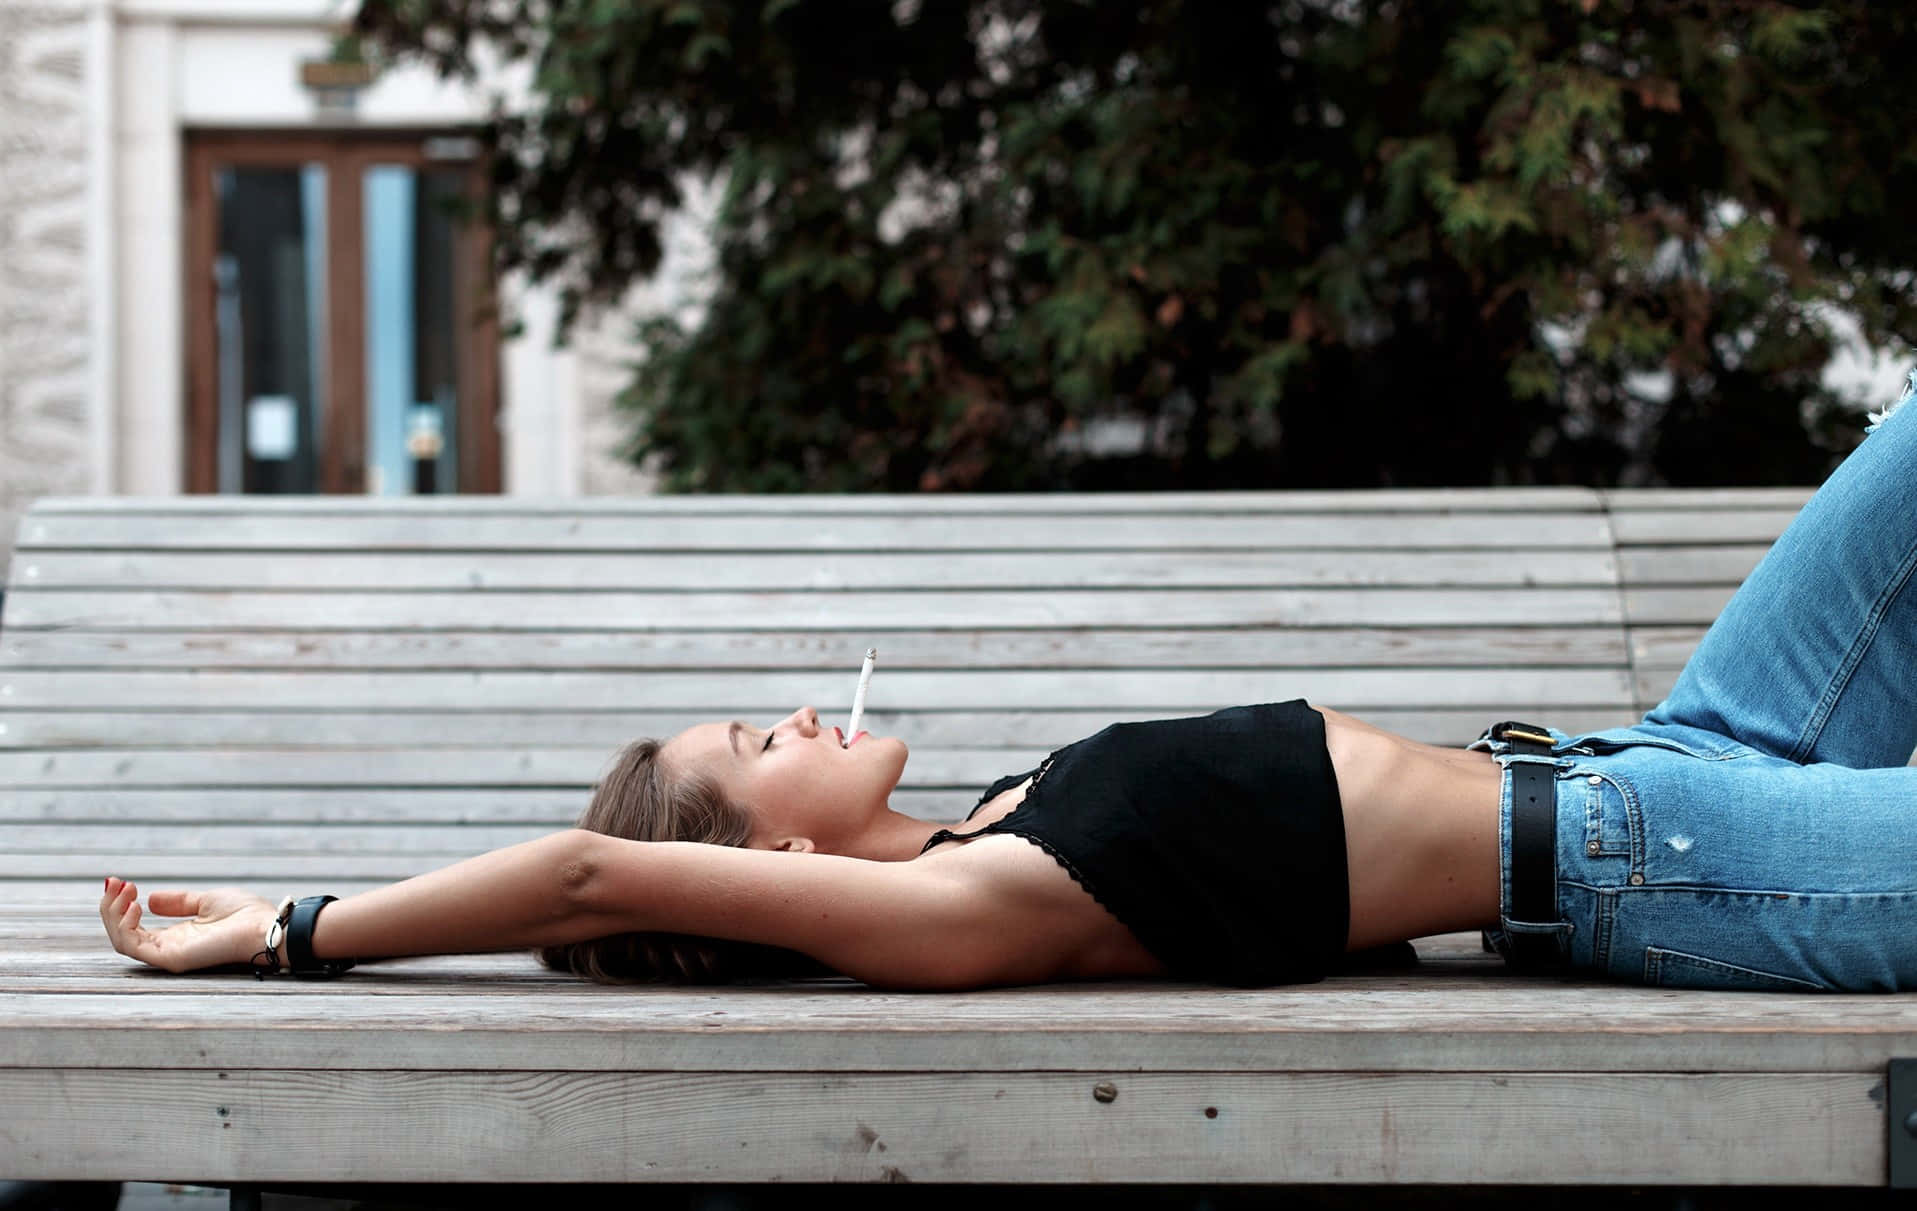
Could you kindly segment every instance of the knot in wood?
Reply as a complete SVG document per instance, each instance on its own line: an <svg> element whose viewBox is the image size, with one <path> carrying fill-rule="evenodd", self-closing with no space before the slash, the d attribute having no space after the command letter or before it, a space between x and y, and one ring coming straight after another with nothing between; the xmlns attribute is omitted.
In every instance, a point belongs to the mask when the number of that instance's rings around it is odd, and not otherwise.
<svg viewBox="0 0 1917 1211"><path fill-rule="evenodd" d="M1101 1103L1112 1103L1118 1095L1118 1091L1114 1083L1108 1082L1100 1082L1094 1086L1093 1093L1094 1099Z"/></svg>

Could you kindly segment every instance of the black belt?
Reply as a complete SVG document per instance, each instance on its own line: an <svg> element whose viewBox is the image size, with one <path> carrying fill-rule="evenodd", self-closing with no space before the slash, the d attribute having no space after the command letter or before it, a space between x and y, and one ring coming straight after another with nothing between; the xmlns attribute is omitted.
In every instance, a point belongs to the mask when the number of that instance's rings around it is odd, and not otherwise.
<svg viewBox="0 0 1917 1211"><path fill-rule="evenodd" d="M1556 822L1555 765L1515 760L1507 765L1512 781L1512 793L1509 921L1535 924L1560 922L1556 892ZM1516 966L1553 966L1565 960L1559 931L1543 934L1505 930L1509 960ZM1528 755L1550 755L1555 742L1544 727L1508 720L1491 726L1489 737L1504 741L1511 752Z"/></svg>

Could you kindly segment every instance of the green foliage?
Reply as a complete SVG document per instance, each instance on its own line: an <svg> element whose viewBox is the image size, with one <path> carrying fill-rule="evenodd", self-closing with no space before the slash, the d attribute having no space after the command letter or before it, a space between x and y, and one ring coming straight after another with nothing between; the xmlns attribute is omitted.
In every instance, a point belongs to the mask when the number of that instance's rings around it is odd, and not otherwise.
<svg viewBox="0 0 1917 1211"><path fill-rule="evenodd" d="M633 458L653 461L680 490L805 490L1815 481L1856 437L1856 417L1820 386L1839 307L1879 346L1912 334L1917 232L1899 213L1917 157L1896 103L1917 20L1903 5L1725 0L1301 0L1265 5L1170 0L365 0L356 29L383 50L470 74L480 53L531 66L532 105L491 122L499 262L559 287L568 325L583 305L613 301L660 264L660 223L688 176L723 177L714 292L695 324L650 321L632 388ZM1152 439L1137 453L1102 456L1078 436L1107 417L1138 417Z"/></svg>

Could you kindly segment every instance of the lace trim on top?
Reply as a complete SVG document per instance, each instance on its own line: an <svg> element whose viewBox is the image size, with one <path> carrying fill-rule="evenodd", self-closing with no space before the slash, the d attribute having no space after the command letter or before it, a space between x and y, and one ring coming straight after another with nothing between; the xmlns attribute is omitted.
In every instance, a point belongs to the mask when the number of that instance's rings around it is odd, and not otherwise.
<svg viewBox="0 0 1917 1211"><path fill-rule="evenodd" d="M960 833L948 828L937 830L920 850L921 857L934 846L947 840L971 840L990 832L999 831L999 826L1023 809L1037 790L1058 754L1054 752L1046 757L1031 774L1031 783L1022 802L1003 818L966 833ZM991 797L988 791L968 816L974 815ZM1077 872L1072 870L1073 878L1078 878Z"/></svg>
<svg viewBox="0 0 1917 1211"><path fill-rule="evenodd" d="M1054 859L1058 864L1101 908L1128 929L1133 927L1100 894L1068 857L1044 838L1008 825L1022 812L1035 803L1035 798L1056 756L1056 751L1044 760L1032 775L1031 783L1020 803L1003 818L961 835L949 829L940 829L927 843L921 854L942 840L969 840L988 833L1015 835L1038 847Z"/></svg>

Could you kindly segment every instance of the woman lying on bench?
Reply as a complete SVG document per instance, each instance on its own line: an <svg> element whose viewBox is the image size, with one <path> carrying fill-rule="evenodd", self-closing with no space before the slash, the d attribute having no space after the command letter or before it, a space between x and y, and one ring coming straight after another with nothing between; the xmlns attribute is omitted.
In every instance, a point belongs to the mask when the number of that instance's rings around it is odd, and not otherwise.
<svg viewBox="0 0 1917 1211"><path fill-rule="evenodd" d="M878 986L927 989L1156 976L1250 986L1321 979L1352 953L1438 932L1481 927L1512 963L1675 986L1882 991L1917 987L1917 713L1917 408L1892 407L1780 538L1708 633L1667 698L1635 725L1576 735L1532 724L1499 723L1462 751L1415 742L1302 700L1232 709L1196 719L1115 725L993 785L958 830L890 810L908 750L899 739L841 735L804 708L768 727L721 721L624 749L575 828L347 899L273 903L236 889L153 892L150 911L191 920L149 932L133 885L109 877L99 909L116 951L173 972L252 962L257 971L333 974L362 958L534 948L547 965L601 979L714 979L791 969L796 955Z"/></svg>

